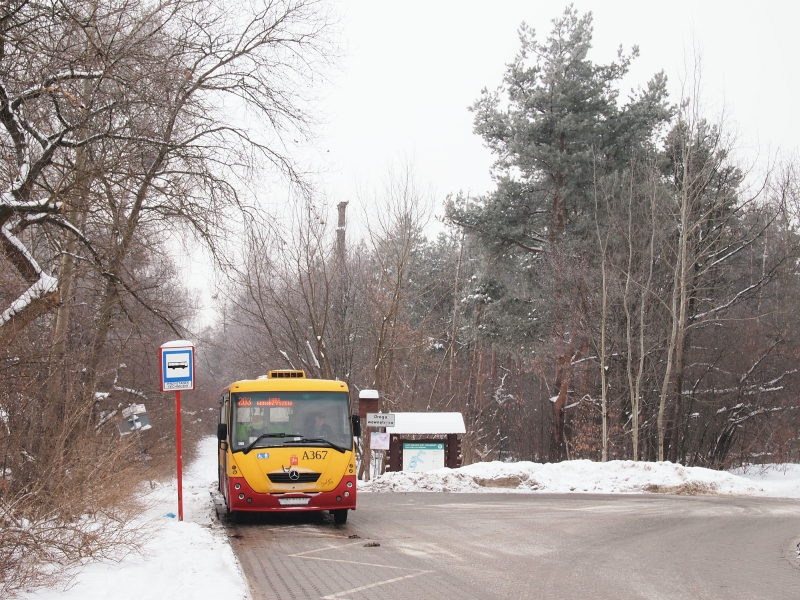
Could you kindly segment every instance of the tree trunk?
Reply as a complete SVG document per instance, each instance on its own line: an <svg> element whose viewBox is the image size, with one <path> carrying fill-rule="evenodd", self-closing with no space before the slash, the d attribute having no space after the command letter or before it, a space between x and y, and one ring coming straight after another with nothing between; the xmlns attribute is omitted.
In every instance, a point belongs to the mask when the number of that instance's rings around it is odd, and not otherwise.
<svg viewBox="0 0 800 600"><path fill-rule="evenodd" d="M449 358L448 394L453 394L453 384L455 365L455 353L458 327L459 305L459 285L464 249L464 233L462 232L454 285L453 299L453 312L451 338Z"/></svg>

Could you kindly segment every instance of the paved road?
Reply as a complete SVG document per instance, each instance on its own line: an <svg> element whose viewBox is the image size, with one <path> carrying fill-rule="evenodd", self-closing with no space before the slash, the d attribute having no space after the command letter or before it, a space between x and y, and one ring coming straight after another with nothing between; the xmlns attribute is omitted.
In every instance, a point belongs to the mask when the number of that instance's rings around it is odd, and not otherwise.
<svg viewBox="0 0 800 600"><path fill-rule="evenodd" d="M800 599L800 565L796 547L800 539L800 502L791 500L715 497L407 493L403 494L359 494L359 507L344 526L336 526L327 514L251 518L241 523L228 525L228 533L250 583L254 599L408 599L509 598L554 599L590 598L637 599Z"/></svg>

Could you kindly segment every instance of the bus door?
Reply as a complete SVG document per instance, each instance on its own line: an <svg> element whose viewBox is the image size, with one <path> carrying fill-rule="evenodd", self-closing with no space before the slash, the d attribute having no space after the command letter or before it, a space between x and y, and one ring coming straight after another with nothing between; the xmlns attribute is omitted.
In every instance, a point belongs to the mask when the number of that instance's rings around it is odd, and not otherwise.
<svg viewBox="0 0 800 600"><path fill-rule="evenodd" d="M229 430L225 440L218 440L218 487L225 497L227 502L227 491L228 487L227 482L227 467L228 447L230 436ZM221 398L220 402L219 423L224 424L229 427L229 418L230 410L229 401L230 395L227 391Z"/></svg>

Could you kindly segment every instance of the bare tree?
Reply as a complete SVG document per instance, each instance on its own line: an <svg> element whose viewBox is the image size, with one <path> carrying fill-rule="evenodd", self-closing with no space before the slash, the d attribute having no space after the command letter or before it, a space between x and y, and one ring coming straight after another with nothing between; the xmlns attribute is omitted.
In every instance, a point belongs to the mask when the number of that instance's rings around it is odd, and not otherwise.
<svg viewBox="0 0 800 600"><path fill-rule="evenodd" d="M99 490L130 490L137 477L126 477L131 448L116 432L113 418L120 404L140 396L139 384L152 387L145 368L157 340L185 331L194 310L177 285L168 245L181 238L203 243L218 264L225 264L232 219L261 212L238 193L245 179L268 171L304 190L305 176L292 159L292 140L310 136L305 100L321 63L327 61L329 20L324 3L313 0L282 0L248 3L235 9L205 0L167 0L155 4L138 0L98 0L83 3L22 1L6 3L0 16L0 141L3 151L0 211L0 273L3 283L0 334L5 350L0 411L9 417L0 437L6 468L2 474L3 526L23 518L34 524L73 521L82 502L104 511L114 503ZM78 551L94 552L91 531L85 529L86 546L64 548L61 564L70 564ZM55 538L40 538L42 556L48 555ZM8 582L20 582L12 573L24 563L11 561ZM36 478L54 484L47 488L28 485ZM69 499L54 505L49 489Z"/></svg>
<svg viewBox="0 0 800 600"><path fill-rule="evenodd" d="M327 225L329 211L304 200L296 208L291 219L283 228L252 222L247 229L247 243L244 249L243 269L237 272L233 280L233 292L229 299L234 310L233 318L244 330L251 329L251 334L244 333L244 343L251 344L257 337L268 341L270 352L260 357L265 363L282 364L290 368L303 368L314 376L348 381L350 377L351 340L341 346L337 342L348 340L352 309L347 298L340 299L343 314L335 315L336 294L347 288L347 266L339 262L346 253L340 246L340 237L332 235L331 227ZM261 368L269 368L269 364L263 364Z"/></svg>

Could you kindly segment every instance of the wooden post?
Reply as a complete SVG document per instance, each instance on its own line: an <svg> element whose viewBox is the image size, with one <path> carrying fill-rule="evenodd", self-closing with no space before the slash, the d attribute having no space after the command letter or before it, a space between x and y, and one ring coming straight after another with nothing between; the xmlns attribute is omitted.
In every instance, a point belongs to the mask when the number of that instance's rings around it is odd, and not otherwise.
<svg viewBox="0 0 800 600"><path fill-rule="evenodd" d="M447 434L447 439L446 466L450 468L459 468L462 463L460 441L457 434Z"/></svg>
<svg viewBox="0 0 800 600"><path fill-rule="evenodd" d="M398 472L402 470L402 442L399 435L394 434L390 436L390 447L387 459L387 465L386 470Z"/></svg>
<svg viewBox="0 0 800 600"><path fill-rule="evenodd" d="M363 446L364 450L362 458L362 466L365 482L370 480L371 453L370 440L370 433L369 429L366 425L367 413L377 413L379 405L379 398L359 398L359 405L358 409L362 424Z"/></svg>

